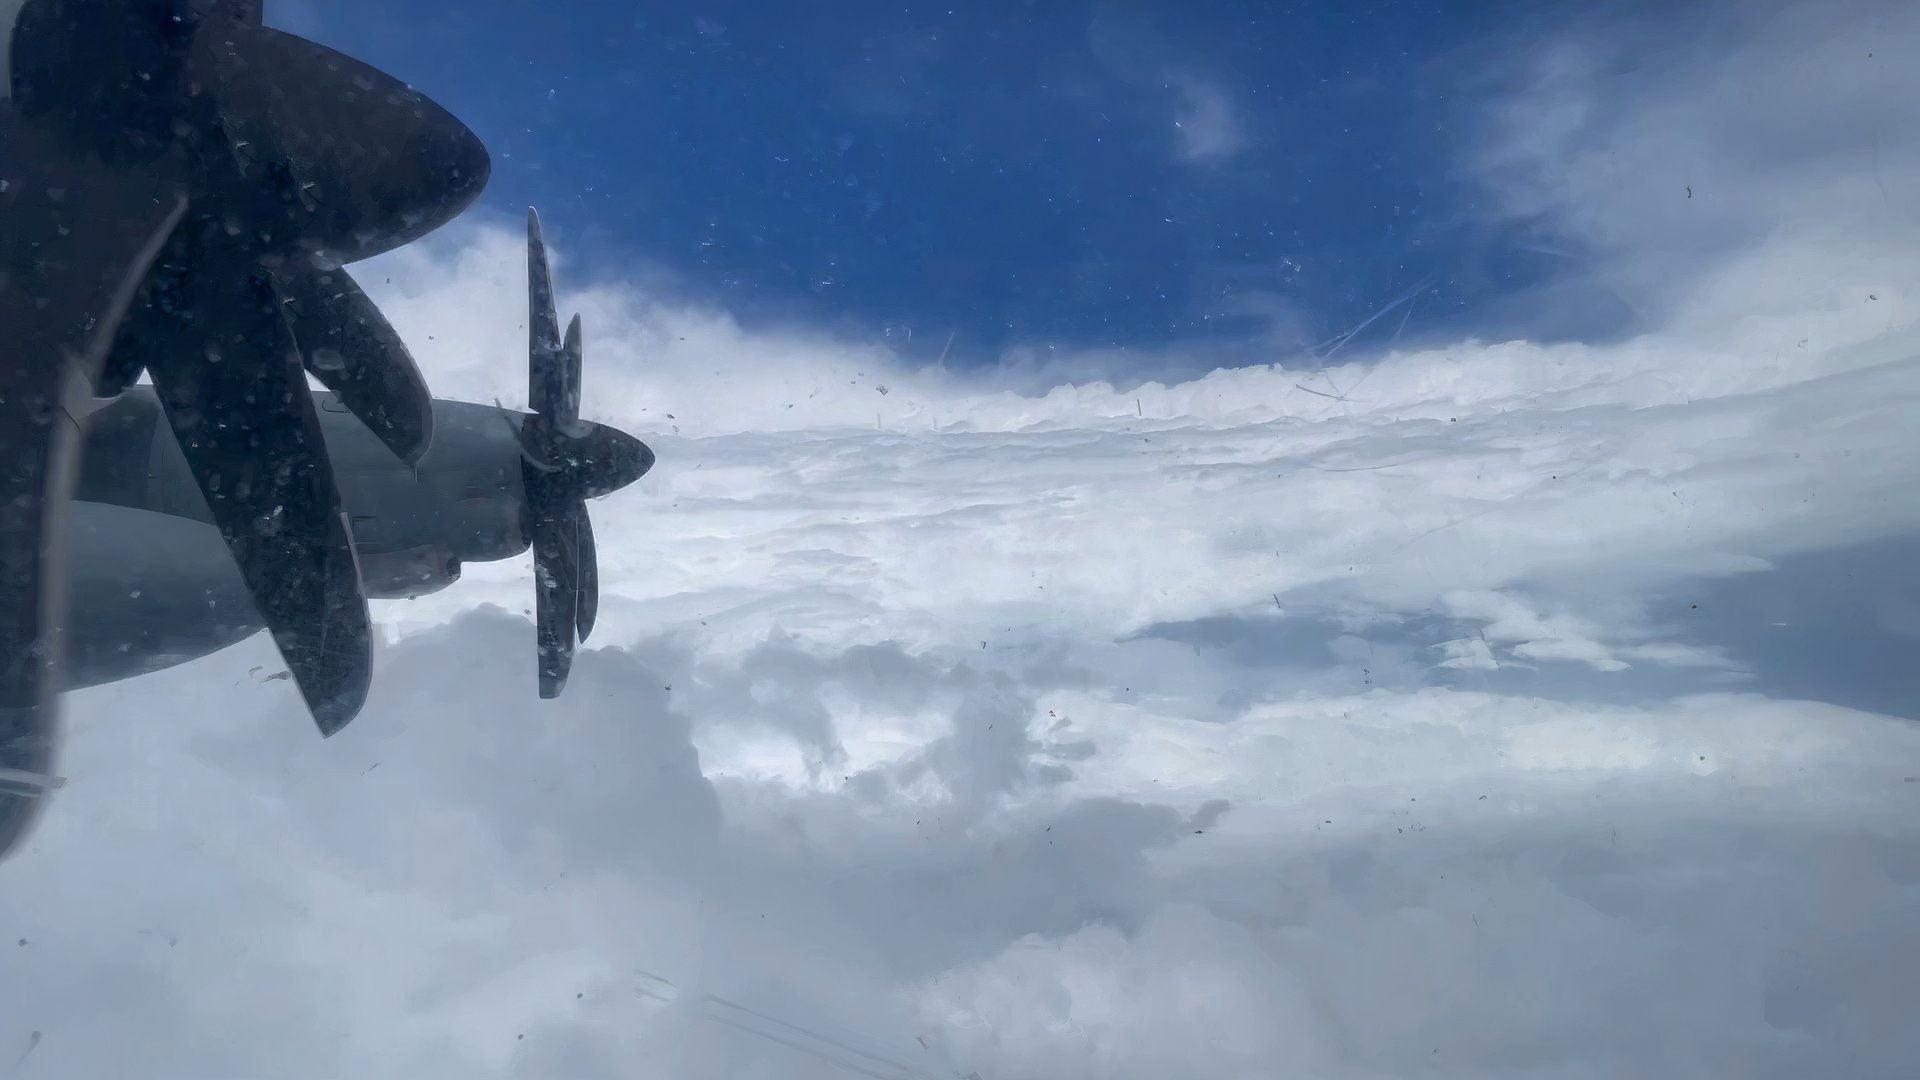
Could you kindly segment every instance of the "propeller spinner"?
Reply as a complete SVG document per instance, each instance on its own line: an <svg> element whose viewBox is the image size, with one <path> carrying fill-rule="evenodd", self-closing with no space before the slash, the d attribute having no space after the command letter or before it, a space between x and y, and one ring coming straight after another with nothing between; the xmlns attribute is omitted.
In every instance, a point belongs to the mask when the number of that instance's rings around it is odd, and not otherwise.
<svg viewBox="0 0 1920 1080"><path fill-rule="evenodd" d="M648 472L656 458L642 441L610 427L580 420L582 353L580 317L576 314L561 337L555 305L551 272L536 211L528 209L529 344L529 414L521 425L522 470L526 496L522 525L534 552L540 697L555 698L565 686L577 643L586 640L594 627L598 603L598 567L594 536L585 501L621 489Z"/></svg>

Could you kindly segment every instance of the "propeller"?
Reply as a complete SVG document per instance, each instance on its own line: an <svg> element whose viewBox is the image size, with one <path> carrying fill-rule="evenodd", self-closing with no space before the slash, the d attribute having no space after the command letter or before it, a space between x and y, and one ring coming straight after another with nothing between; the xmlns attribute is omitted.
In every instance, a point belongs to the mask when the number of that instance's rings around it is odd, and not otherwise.
<svg viewBox="0 0 1920 1080"><path fill-rule="evenodd" d="M565 686L577 643L590 636L597 614L599 584L595 541L585 500L610 493L632 483L652 467L654 454L643 442L613 428L580 420L582 349L580 318L574 315L563 337L559 331L550 267L536 210L528 209L529 344L529 413L520 426L523 481L526 493L522 525L534 552L540 697L555 698Z"/></svg>
<svg viewBox="0 0 1920 1080"><path fill-rule="evenodd" d="M397 335L338 265L404 244L440 225L471 203L488 177L487 155L476 137L444 110L390 76L315 43L262 26L259 0L26 0L16 24L12 57L13 101L27 120L111 164L162 161L182 175L188 208L146 278L95 382L96 393L116 391L146 370L215 520L322 733L331 735L352 718L365 698L370 669L370 623L352 544L304 373L322 381L403 459L416 460L431 439L431 402L424 381Z"/></svg>
<svg viewBox="0 0 1920 1080"><path fill-rule="evenodd" d="M243 226L275 270L277 285L290 306L297 343L306 367L402 459L417 462L431 439L431 398L410 355L379 312L336 267L405 244L446 222L476 199L490 174L489 158L476 136L432 100L378 70L310 41L262 26L259 0L30 0L20 15L13 91L27 111L49 116L87 140L119 153L177 143L183 120L205 158L254 196ZM146 362L133 350L116 349L100 374L95 393L110 397L138 378Z"/></svg>

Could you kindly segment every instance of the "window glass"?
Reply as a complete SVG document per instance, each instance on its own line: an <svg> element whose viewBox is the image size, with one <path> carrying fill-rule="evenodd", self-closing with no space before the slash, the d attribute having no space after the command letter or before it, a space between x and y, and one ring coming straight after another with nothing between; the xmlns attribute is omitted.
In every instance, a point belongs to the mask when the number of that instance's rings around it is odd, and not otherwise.
<svg viewBox="0 0 1920 1080"><path fill-rule="evenodd" d="M1920 487L1920 259L1920 8L1875 0L1702 4L832 3L0 0L0 853L0 1073L24 1077L1123 1078L1919 1075L1920 917Z"/></svg>

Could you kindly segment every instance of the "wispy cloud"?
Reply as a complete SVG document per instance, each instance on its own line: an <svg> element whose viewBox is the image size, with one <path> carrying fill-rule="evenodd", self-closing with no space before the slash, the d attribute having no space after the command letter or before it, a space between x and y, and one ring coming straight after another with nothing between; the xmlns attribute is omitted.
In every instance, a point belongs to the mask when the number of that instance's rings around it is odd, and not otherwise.
<svg viewBox="0 0 1920 1080"><path fill-rule="evenodd" d="M1125 8L1100 8L1088 22L1088 48L1112 75L1127 83L1152 91L1155 100L1169 110L1173 138L1171 144L1181 159L1193 163L1217 162L1230 158L1241 149L1244 139L1236 105L1226 87L1196 64L1169 59L1167 38L1146 20Z"/></svg>
<svg viewBox="0 0 1920 1080"><path fill-rule="evenodd" d="M1742 332L1787 333L1785 324L1822 311L1843 317L1859 305L1902 302L1915 293L1909 237L1920 218L1920 79L1893 59L1920 28L1920 12L1892 3L1817 3L1752 9L1721 5L1639 23L1592 17L1517 65L1519 89L1489 111L1491 138L1466 160L1508 213L1595 258L1594 278L1637 306L1647 327L1716 324ZM1869 283L1896 291L1871 301Z"/></svg>
<svg viewBox="0 0 1920 1080"><path fill-rule="evenodd" d="M1243 138L1232 101L1225 91L1198 78L1180 77L1171 84L1180 99L1175 121L1182 157L1191 162L1211 162L1229 158L1241 148Z"/></svg>

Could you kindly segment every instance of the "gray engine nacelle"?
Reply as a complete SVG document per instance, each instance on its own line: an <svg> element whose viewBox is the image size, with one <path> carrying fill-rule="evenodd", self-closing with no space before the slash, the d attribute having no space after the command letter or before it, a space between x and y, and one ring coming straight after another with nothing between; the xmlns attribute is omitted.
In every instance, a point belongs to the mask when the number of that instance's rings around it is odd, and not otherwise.
<svg viewBox="0 0 1920 1080"><path fill-rule="evenodd" d="M370 599L400 599L436 592L456 582L461 575L461 564L451 551L439 546L424 545L390 552L370 552L361 547L358 554L363 586Z"/></svg>

